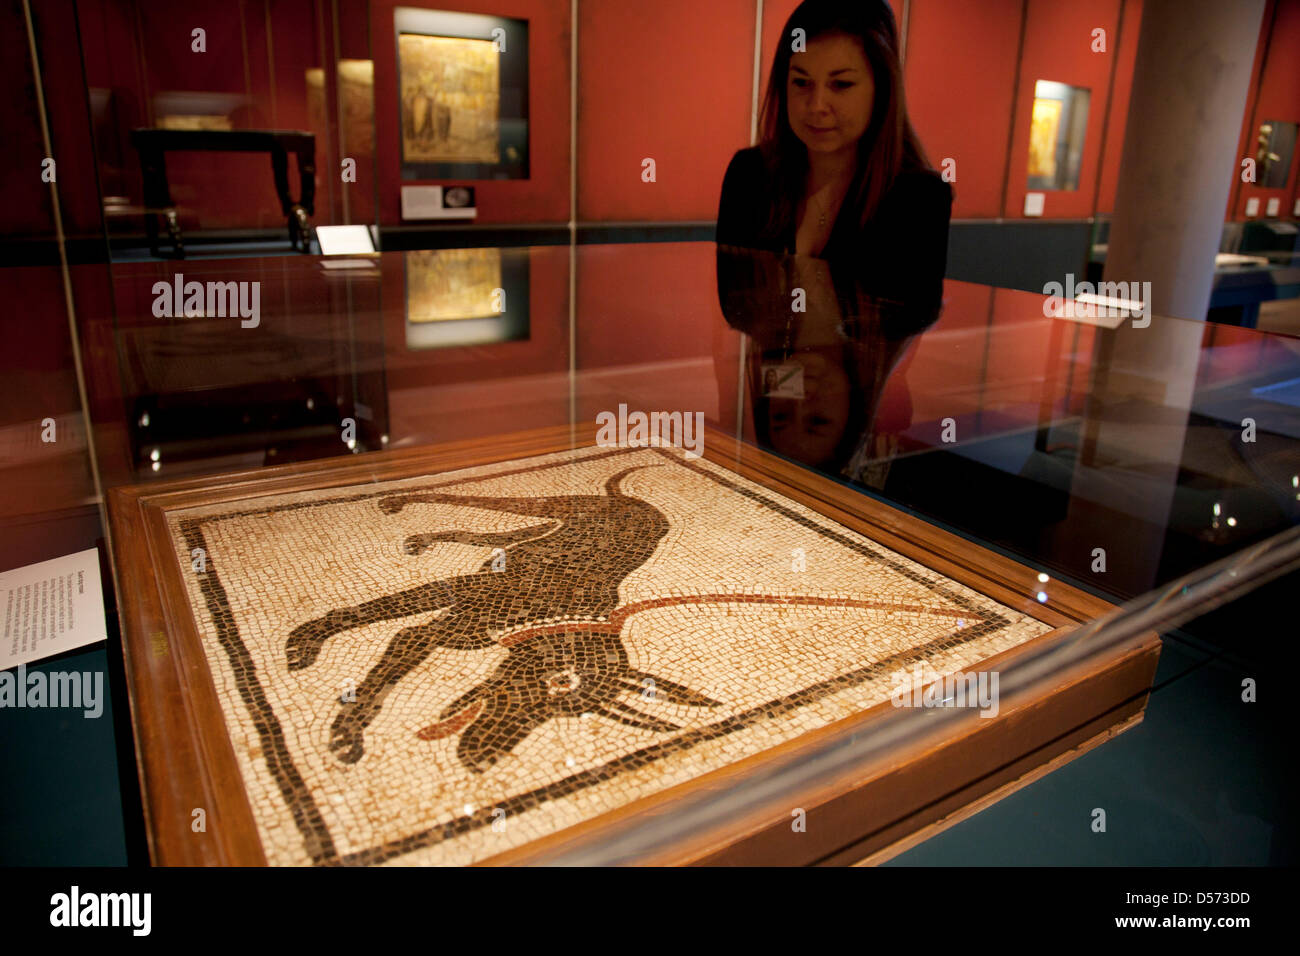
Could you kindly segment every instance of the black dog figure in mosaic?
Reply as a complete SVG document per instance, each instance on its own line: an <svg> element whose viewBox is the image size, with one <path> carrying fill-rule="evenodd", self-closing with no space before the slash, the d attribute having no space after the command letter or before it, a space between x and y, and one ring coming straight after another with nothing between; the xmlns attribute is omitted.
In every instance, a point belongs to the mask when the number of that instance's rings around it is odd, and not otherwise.
<svg viewBox="0 0 1300 956"><path fill-rule="evenodd" d="M441 713L439 722L419 732L420 739L430 740L461 733L456 753L463 764L476 773L495 763L546 721L557 717L597 714L632 727L664 733L682 729L677 725L640 712L617 699L624 694L696 707L717 707L720 703L675 682L632 669L617 626L571 626L554 633L544 633L512 646L508 657L488 679L453 702Z"/></svg>
<svg viewBox="0 0 1300 956"><path fill-rule="evenodd" d="M414 503L442 503L548 519L542 523L507 532L443 531L407 537L404 550L415 556L439 541L507 549L506 569L493 572L491 559L476 573L440 580L331 612L294 629L287 642L286 653L290 670L305 668L315 661L325 641L335 634L373 623L423 613L443 612L435 620L401 629L332 724L330 748L343 763L355 763L364 753L363 733L380 709L386 693L439 647L468 650L492 647L500 630L556 618L597 618L609 615L618 605L620 583L650 558L667 532L668 519L651 504L621 492L620 483L629 473L649 466L633 466L614 474L605 484L605 494L530 498L511 498L424 492L385 497L378 507L389 516Z"/></svg>

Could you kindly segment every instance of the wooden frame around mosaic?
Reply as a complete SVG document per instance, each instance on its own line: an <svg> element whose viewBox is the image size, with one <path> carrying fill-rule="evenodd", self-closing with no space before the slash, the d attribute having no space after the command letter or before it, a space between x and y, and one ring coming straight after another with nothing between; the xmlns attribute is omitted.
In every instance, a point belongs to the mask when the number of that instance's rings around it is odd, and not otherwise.
<svg viewBox="0 0 1300 956"><path fill-rule="evenodd" d="M109 507L118 602L149 846L154 863L162 865L259 865L266 861L228 734L204 732L208 727L224 728L224 719L175 560L166 514L174 510L284 493L415 477L593 445L594 430L562 427L491 438L110 490ZM947 738L932 739L822 785L799 802L807 814L807 829L794 833L787 817L731 820L724 828L657 851L651 862L663 864L838 864L882 860L1141 720L1158 659L1160 639L1152 632L1117 649L1102 661L1061 673L1034 692L1003 701L998 717L968 723ZM1054 629L980 664L986 668L1004 667L1017 657L1065 638L1074 627L1112 609L1101 599L1056 581L1050 608L1035 601L1037 571L715 431L706 433L705 457ZM504 864L543 864L559 853L599 837L602 830L659 817L685 796L727 789L802 751L863 733L891 707L885 704L486 861ZM206 828L195 833L193 809L206 809Z"/></svg>

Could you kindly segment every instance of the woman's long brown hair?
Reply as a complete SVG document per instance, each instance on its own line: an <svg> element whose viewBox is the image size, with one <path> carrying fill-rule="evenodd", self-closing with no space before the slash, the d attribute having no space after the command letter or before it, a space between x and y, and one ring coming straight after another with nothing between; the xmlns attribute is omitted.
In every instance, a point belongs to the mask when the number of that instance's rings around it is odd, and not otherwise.
<svg viewBox="0 0 1300 956"><path fill-rule="evenodd" d="M763 230L764 238L780 238L794 221L808 171L807 148L790 127L788 115L788 74L792 57L792 30L802 28L806 42L837 33L858 40L872 69L875 89L871 120L857 145L857 165L845 202L855 211L860 225L865 227L901 170L931 168L906 112L894 14L885 0L804 0L790 17L778 43L767 86L761 118L762 137L759 146L765 162L772 195L769 218Z"/></svg>

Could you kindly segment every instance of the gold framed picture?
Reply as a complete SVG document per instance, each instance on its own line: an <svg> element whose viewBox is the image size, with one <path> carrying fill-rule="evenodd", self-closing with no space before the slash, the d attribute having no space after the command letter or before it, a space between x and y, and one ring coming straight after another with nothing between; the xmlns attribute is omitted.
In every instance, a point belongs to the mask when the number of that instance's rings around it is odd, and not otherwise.
<svg viewBox="0 0 1300 956"><path fill-rule="evenodd" d="M528 21L398 7L394 13L397 55L402 180L528 178Z"/></svg>

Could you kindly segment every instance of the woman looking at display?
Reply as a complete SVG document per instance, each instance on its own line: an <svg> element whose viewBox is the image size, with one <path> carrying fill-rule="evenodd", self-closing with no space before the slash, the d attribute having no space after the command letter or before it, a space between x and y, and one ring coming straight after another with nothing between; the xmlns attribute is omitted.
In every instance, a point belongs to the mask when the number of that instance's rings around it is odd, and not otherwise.
<svg viewBox="0 0 1300 956"><path fill-rule="evenodd" d="M717 224L717 243L815 257L849 264L856 281L870 294L915 308L937 311L941 298L953 190L929 165L906 114L894 18L885 0L804 0L787 21L772 64L762 114L760 144L736 152L724 177Z"/></svg>

